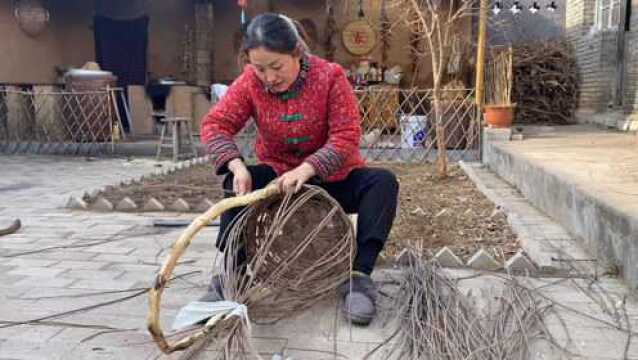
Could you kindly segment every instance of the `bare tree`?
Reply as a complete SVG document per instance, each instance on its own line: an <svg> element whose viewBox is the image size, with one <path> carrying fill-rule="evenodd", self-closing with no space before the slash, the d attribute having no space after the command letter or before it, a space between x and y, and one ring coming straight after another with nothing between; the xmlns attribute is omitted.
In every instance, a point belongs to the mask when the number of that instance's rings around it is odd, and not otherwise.
<svg viewBox="0 0 638 360"><path fill-rule="evenodd" d="M411 53L416 54L421 60L429 58L432 66L434 110L438 154L437 159L437 169L439 176L443 177L447 176L447 151L445 129L442 117L444 110L441 103L442 97L442 83L453 49L454 37L458 36L459 25L461 20L475 13L478 5L476 0L393 0L394 4L399 10L401 18L416 38L420 38L425 45L424 49L415 48L411 49Z"/></svg>

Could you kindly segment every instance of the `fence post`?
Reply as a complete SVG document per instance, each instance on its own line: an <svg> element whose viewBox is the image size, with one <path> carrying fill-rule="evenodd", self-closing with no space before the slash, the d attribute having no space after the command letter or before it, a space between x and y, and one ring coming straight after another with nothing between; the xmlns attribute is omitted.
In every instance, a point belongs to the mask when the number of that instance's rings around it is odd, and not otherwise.
<svg viewBox="0 0 638 360"><path fill-rule="evenodd" d="M479 114L481 113L484 102L485 82L485 78L484 74L485 68L485 59L487 36L487 22L488 0L480 0L479 28L478 35L476 70L476 103L478 106Z"/></svg>

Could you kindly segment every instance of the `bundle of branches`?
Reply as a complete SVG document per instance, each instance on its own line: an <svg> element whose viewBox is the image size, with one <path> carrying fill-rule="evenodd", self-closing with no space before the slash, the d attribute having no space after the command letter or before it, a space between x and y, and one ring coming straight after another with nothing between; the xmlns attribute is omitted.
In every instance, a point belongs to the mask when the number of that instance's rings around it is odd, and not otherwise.
<svg viewBox="0 0 638 360"><path fill-rule="evenodd" d="M492 105L503 105L507 106L511 105L513 80L513 51L511 47L506 48L494 47L491 51L489 60L485 75L487 85L485 95L486 103Z"/></svg>
<svg viewBox="0 0 638 360"><path fill-rule="evenodd" d="M566 41L549 41L523 44L514 47L514 76L513 101L517 103L516 117L515 122L520 123L566 124L573 121L579 95L579 76L575 56L571 47Z"/></svg>
<svg viewBox="0 0 638 360"><path fill-rule="evenodd" d="M250 343L250 321L261 323L272 322L295 315L331 295L338 286L349 278L355 249L352 224L340 205L321 188L308 186L296 194L281 196L275 184L247 195L223 200L195 220L176 243L157 277L155 285L151 291L151 308L149 312L148 325L151 335L162 351L169 353L187 348L203 338L216 340L223 348L227 358L259 358ZM172 344L166 340L159 321L159 311L162 292L177 261L196 233L206 224L228 209L248 204L229 231L223 256L222 279L224 300L220 305L231 305L212 317L192 334Z"/></svg>
<svg viewBox="0 0 638 360"><path fill-rule="evenodd" d="M416 256L411 256L411 264L404 268L400 280L400 288L395 297L394 309L398 327L392 336L393 342L388 339L385 346L387 350L383 358L410 359L471 359L476 360L529 359L529 346L534 338L548 337L542 323L542 315L550 306L541 304L530 290L513 284L506 284L503 290L490 297L490 305L481 312L474 304L471 297L461 292L454 281L447 277L436 264L421 260Z"/></svg>

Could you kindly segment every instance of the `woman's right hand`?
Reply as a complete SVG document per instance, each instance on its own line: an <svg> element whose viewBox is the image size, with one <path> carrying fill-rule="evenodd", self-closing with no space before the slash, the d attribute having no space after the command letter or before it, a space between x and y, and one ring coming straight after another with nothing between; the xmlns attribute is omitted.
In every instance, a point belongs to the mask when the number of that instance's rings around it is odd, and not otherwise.
<svg viewBox="0 0 638 360"><path fill-rule="evenodd" d="M228 163L228 168L233 174L233 190L236 195L244 195L252 191L252 178L250 173L245 165L241 159L237 158L232 160Z"/></svg>

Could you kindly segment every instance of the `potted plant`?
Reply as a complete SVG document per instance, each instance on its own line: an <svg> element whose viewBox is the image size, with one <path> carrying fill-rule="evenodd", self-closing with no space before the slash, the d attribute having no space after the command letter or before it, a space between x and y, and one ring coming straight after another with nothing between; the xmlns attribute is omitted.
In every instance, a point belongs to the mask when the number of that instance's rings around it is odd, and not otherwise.
<svg viewBox="0 0 638 360"><path fill-rule="evenodd" d="M511 127L514 117L516 104L511 102L512 89L513 85L513 55L511 47L506 51L493 52L491 61L487 70L486 105L483 107L484 117L489 127L496 128L506 128Z"/></svg>

